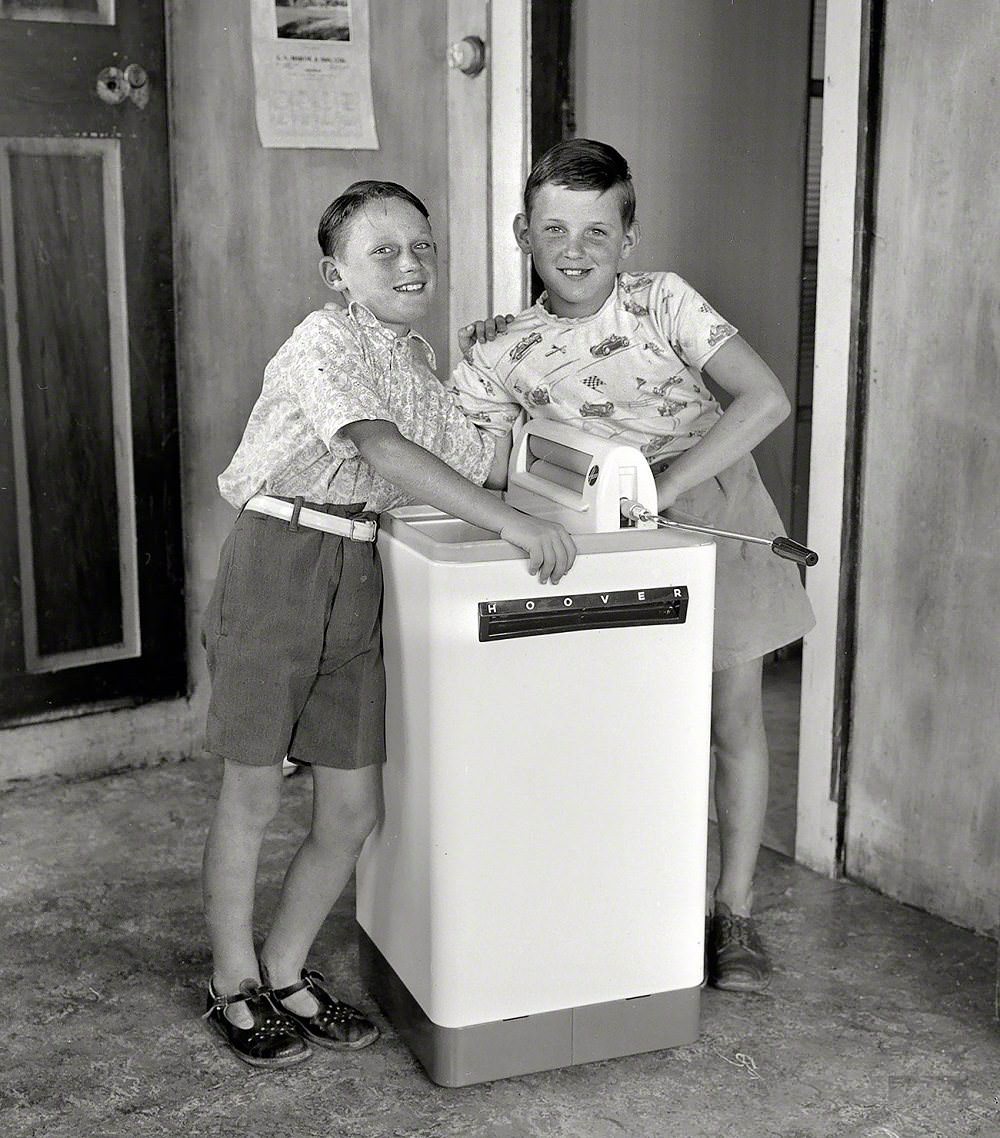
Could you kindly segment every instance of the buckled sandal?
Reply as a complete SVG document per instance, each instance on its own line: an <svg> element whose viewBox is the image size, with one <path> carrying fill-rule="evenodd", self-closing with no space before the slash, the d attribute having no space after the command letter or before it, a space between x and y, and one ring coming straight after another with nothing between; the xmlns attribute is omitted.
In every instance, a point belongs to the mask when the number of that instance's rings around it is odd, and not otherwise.
<svg viewBox="0 0 1000 1138"><path fill-rule="evenodd" d="M309 1058L312 1053L288 1012L272 1003L267 990L255 981L248 979L241 982L239 993L234 995L217 995L210 980L208 988L207 1009L203 1016L223 1037L230 1048L243 1062L255 1067L278 1068L292 1066ZM253 1027L242 1028L232 1022L225 1014L226 1007L244 1002L253 1019Z"/></svg>
<svg viewBox="0 0 1000 1138"><path fill-rule="evenodd" d="M281 1007L282 1012L293 1020L304 1038L319 1046L334 1049L360 1049L373 1043L380 1035L378 1027L355 1008L337 999L324 987L324 977L319 971L303 969L299 981L281 988L269 988L270 997ZM320 1006L312 1016L301 1015L279 1002L301 990L308 990ZM261 965L263 981L268 984L266 971Z"/></svg>

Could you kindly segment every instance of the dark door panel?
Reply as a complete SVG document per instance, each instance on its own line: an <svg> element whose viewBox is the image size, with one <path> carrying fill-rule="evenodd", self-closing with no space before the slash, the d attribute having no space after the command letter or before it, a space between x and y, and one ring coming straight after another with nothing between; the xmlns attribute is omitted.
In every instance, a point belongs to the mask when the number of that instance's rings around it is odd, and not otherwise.
<svg viewBox="0 0 1000 1138"><path fill-rule="evenodd" d="M6 0L0 7L0 272L4 292L0 316L0 722L14 722L180 695L187 689L174 351L163 3L49 2Z"/></svg>

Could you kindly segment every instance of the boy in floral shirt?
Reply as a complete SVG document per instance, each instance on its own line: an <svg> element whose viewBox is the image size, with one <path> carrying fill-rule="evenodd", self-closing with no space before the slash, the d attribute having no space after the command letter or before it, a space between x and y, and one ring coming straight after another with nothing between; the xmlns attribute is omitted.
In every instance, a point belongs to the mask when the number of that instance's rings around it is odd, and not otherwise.
<svg viewBox="0 0 1000 1138"><path fill-rule="evenodd" d="M219 480L221 493L240 513L223 547L215 589L203 621L212 687L205 747L223 760L222 783L204 854L204 901L213 954L206 1017L241 1061L262 1068L284 1067L304 1061L313 1047L357 1049L374 1041L379 1031L369 1019L331 995L321 974L304 967L310 947L352 872L364 840L375 823L384 750L384 679L380 633L382 578L375 538L378 512L409 501L427 503L497 533L528 553L528 571L554 583L572 566L576 548L563 527L525 516L482 488L506 468L492 440L470 424L434 374L431 348L412 326L427 313L437 280L436 250L425 206L411 192L393 182L356 182L330 205L319 224L320 275L345 300L307 315L266 367L262 390L232 461ZM271 927L257 953L252 925L258 857L266 829L279 807L283 756L311 765L314 798L311 828L288 867Z"/></svg>

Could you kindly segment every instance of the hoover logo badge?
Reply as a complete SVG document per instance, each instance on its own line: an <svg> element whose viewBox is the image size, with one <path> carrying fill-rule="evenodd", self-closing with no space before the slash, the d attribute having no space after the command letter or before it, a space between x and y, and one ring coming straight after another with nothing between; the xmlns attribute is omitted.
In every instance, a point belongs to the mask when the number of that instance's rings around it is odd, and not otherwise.
<svg viewBox="0 0 1000 1138"><path fill-rule="evenodd" d="M685 623L689 597L686 585L558 596L540 596L507 600L483 601L478 603L479 640L483 642L566 632Z"/></svg>

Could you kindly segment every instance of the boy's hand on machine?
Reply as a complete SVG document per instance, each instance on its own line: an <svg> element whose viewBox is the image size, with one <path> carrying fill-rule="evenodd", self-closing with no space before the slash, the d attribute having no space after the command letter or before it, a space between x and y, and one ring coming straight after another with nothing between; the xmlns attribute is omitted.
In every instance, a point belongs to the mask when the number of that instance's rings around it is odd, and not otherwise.
<svg viewBox="0 0 1000 1138"><path fill-rule="evenodd" d="M554 585L568 572L574 563L577 551L573 538L562 525L525 515L518 515L518 519L504 527L499 536L527 552L529 557L529 571L537 576L541 584L551 581Z"/></svg>
<svg viewBox="0 0 1000 1138"><path fill-rule="evenodd" d="M512 314L503 315L498 314L485 320L480 320L460 328L457 333L460 352L464 355L476 342L481 343L494 340L496 336L506 333L507 327L515 318Z"/></svg>

